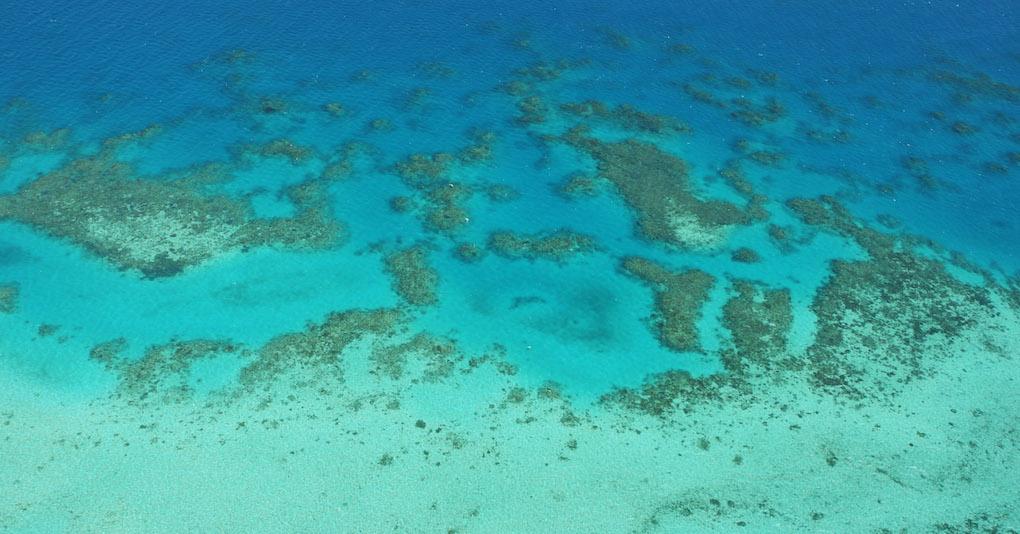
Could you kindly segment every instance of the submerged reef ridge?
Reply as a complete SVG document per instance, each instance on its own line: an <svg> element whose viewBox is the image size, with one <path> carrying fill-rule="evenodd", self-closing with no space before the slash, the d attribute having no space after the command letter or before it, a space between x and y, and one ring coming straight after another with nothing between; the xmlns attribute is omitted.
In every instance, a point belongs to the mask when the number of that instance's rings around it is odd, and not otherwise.
<svg viewBox="0 0 1020 534"><path fill-rule="evenodd" d="M222 254L254 247L276 245L299 249L332 247L339 243L342 236L342 226L333 218L324 196L309 195L302 189L292 190L298 214L290 218L260 219L253 215L250 205L244 200L220 194L207 194L197 187L192 178L166 179L138 177L130 165L102 155L77 159L24 185L13 195L0 195L0 218L20 222L79 245L120 268L137 270L150 279L172 276Z"/></svg>

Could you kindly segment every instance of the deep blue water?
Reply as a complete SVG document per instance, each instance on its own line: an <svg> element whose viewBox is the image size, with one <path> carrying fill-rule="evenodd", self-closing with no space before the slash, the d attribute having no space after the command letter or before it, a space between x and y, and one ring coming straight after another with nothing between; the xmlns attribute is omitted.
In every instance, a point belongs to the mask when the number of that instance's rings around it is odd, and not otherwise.
<svg viewBox="0 0 1020 534"><path fill-rule="evenodd" d="M231 105L214 80L195 75L188 67L227 49L247 49L274 60L269 75L253 81L252 92L293 92L296 86L335 87L363 67L398 72L427 61L441 60L465 75L449 85L462 94L505 81L531 58L508 53L504 45L516 35L541 34L542 46L563 56L602 56L611 63L627 62L632 74L605 77L602 91L642 93L663 111L684 104L671 101L644 77L658 70L659 57L626 57L606 49L605 27L638 36L651 46L682 42L745 67L774 70L805 90L853 98L870 82L860 80L861 73L876 73L875 90L912 92L902 84L881 79L882 73L934 64L947 57L1008 83L1018 81L1012 44L1017 38L1018 12L1010 2L959 3L953 2L856 3L852 6L790 2L686 4L637 3L615 4L574 2L550 4L499 2L480 10L473 2L334 4L268 2L253 6L228 2L183 4L170 7L156 3L128 6L117 3L80 3L70 7L58 2L11 8L0 24L0 69L9 74L0 81L0 98L30 95L36 104L27 117L12 118L1 125L11 136L76 123L96 137L131 130L201 109L216 109ZM883 142L894 139L902 145L916 139L938 155L943 138L918 139L920 131L901 136L887 114L874 121L863 112L872 136L862 155L854 154L861 168ZM967 214L988 205L990 223L1008 217L1009 207L998 190L986 197L979 188L955 200ZM1020 235L984 224L959 243L1009 243ZM97 110L96 97L115 91L116 105ZM1010 250L1000 250L996 260L1018 266ZM953 179L968 187L970 178L952 169ZM847 155L825 155L826 160L845 164ZM368 99L396 99L400 96L372 93Z"/></svg>

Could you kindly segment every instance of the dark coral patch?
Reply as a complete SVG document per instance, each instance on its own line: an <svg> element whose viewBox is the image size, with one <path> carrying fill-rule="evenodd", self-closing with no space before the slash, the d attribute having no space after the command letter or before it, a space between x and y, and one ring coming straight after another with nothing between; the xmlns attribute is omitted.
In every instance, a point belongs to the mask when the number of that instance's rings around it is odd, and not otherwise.
<svg viewBox="0 0 1020 534"><path fill-rule="evenodd" d="M420 306L427 306L435 304L438 300L437 295L437 288L439 281L438 272L429 265L427 249L421 244L389 254L385 259L385 268L393 279L394 290L405 300L410 304Z"/></svg>
<svg viewBox="0 0 1020 534"><path fill-rule="evenodd" d="M673 272L658 264L640 257L629 257L624 259L621 265L624 272L641 280L651 286L655 291L655 314L653 318L654 326L663 345L674 350L683 351L695 351L701 348L697 327L697 323L701 315L701 311L715 282L715 278L705 272L698 270Z"/></svg>
<svg viewBox="0 0 1020 534"><path fill-rule="evenodd" d="M487 247L498 255L512 259L548 259L559 262L564 261L572 256L588 253L597 249L596 241L590 236L564 229L536 234L518 234L507 231L494 232L490 235Z"/></svg>
<svg viewBox="0 0 1020 534"><path fill-rule="evenodd" d="M599 175L613 183L619 193L636 214L639 233L646 238L688 248L710 248L718 246L727 239L730 226L749 224L751 216L735 204L719 200L702 200L695 195L689 182L688 167L685 161L651 144L633 140L611 143L588 137L585 128L574 128L563 138L567 143L589 154L597 163Z"/></svg>

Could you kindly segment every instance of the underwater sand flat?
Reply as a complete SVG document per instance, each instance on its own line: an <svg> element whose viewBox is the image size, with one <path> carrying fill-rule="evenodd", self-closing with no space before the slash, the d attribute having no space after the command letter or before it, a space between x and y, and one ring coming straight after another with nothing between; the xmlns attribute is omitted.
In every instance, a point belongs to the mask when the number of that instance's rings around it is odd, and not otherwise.
<svg viewBox="0 0 1020 534"><path fill-rule="evenodd" d="M489 7L453 2L429 7L385 4L363 7L189 5L187 17L151 7L104 7L105 18L55 4L21 9L0 25L0 70L16 73L0 85L0 532L1017 532L1020 318L1020 229L1012 209L1020 195L1020 68L1015 47L1019 13L1010 6L907 7L717 6L519 4Z"/></svg>
<svg viewBox="0 0 1020 534"><path fill-rule="evenodd" d="M667 427L658 420L599 407L564 425L564 402L530 391L517 398L513 381L489 366L438 384L413 384L418 372L398 381L382 378L328 393L284 390L275 402L181 403L153 411L109 401L89 407L7 397L5 405L17 408L3 423L20 444L5 443L5 484L15 488L25 530L146 530L154 523L172 530L223 529L289 530L315 516L314 530L547 530L669 531L676 529L730 531L743 521L752 531L865 529L877 525L926 530L935 522L973 519L973 509L1007 510L1019 495L1004 480L1016 454L1008 448L1016 419L1012 411L1018 400L1006 359L950 370L897 398L897 406L846 406L796 383L774 385L755 399L698 406ZM80 515L66 513L84 498L93 505ZM164 505L171 500L190 511L182 515ZM367 362L353 362L350 371L367 371Z"/></svg>

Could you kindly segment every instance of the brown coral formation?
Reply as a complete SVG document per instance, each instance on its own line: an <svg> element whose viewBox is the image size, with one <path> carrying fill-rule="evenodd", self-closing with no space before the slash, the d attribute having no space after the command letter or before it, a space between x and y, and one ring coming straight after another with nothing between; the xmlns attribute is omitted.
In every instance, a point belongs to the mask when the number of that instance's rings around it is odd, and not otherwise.
<svg viewBox="0 0 1020 534"><path fill-rule="evenodd" d="M492 158L493 145L496 140L496 134L490 131L474 131L470 136L472 143L458 152L457 159L463 164L475 164L490 161Z"/></svg>
<svg viewBox="0 0 1020 534"><path fill-rule="evenodd" d="M233 354L239 351L239 347L229 341L206 340L177 341L149 347L139 359L129 359L122 354L128 346L126 339L120 338L96 345L90 352L90 357L119 375L118 394L134 401L158 400L162 402L173 402L188 398L192 392L189 383L190 371L193 365L200 360Z"/></svg>
<svg viewBox="0 0 1020 534"><path fill-rule="evenodd" d="M536 95L532 95L518 101L517 106L520 114L515 121L520 125L529 125L538 124L546 122L549 111L548 106L542 98Z"/></svg>
<svg viewBox="0 0 1020 534"><path fill-rule="evenodd" d="M400 344L378 347L372 352L371 357L376 372L394 380L400 380L411 366L409 359L414 358L414 363L421 363L421 380L427 382L438 382L452 374L457 364L464 359L457 346L452 340L438 338L425 333L419 333L410 340Z"/></svg>
<svg viewBox="0 0 1020 534"><path fill-rule="evenodd" d="M772 372L777 360L785 360L789 357L786 353L789 332L793 321L793 314L790 291L786 289L768 289L746 280L735 280L733 286L735 295L727 301L723 308L722 324L730 331L735 349L723 363L729 373L747 374L750 366L759 372Z"/></svg>
<svg viewBox="0 0 1020 534"><path fill-rule="evenodd" d="M557 65L550 64L544 61L539 61L527 67L518 69L514 72L517 76L528 79L539 81L548 81L556 79L560 77L567 66L564 62Z"/></svg>
<svg viewBox="0 0 1020 534"><path fill-rule="evenodd" d="M593 177L581 174L576 174L569 177L561 184L557 188L557 192L562 196L568 199L574 199L597 196L600 192L600 182L598 178Z"/></svg>
<svg viewBox="0 0 1020 534"><path fill-rule="evenodd" d="M484 254L483 249L472 243L459 243L454 249L454 256L459 260L466 263L475 263L481 260Z"/></svg>
<svg viewBox="0 0 1020 534"><path fill-rule="evenodd" d="M612 406L618 406L629 411L646 414L656 417L666 417L672 414L680 402L696 403L715 402L727 397L729 393L730 380L725 375L713 375L702 377L695 377L685 371L674 370L649 376L639 388L619 388L602 396L601 403Z"/></svg>
<svg viewBox="0 0 1020 534"><path fill-rule="evenodd" d="M867 251L871 259L856 261L834 260L831 265L832 276L818 292L811 308L818 319L818 333L808 353L814 385L853 398L882 397L891 394L908 381L926 375L934 357L945 357L944 345L994 312L989 288L966 284L953 277L942 262L912 252L912 243L868 228L856 222L846 209L833 198L823 197L818 200L795 199L788 205L804 221L850 238Z"/></svg>
<svg viewBox="0 0 1020 534"><path fill-rule="evenodd" d="M77 159L24 185L15 194L0 196L0 218L24 223L54 236L67 239L122 268L136 269L149 278L172 276L223 253L260 246L277 245L298 248L322 248L335 245L341 237L341 227L333 218L323 194L303 195L301 187L290 192L299 212L292 218L264 219L255 218L247 201L223 195L205 194L200 187L205 178L201 168L191 176L169 179L138 177L130 165L118 161L107 151L96 156Z"/></svg>
<svg viewBox="0 0 1020 534"><path fill-rule="evenodd" d="M641 280L654 289L655 297L653 324L663 345L676 351L696 351L701 349L697 326L703 308L715 283L715 278L705 272L698 270L674 272L648 259L637 257L629 257L624 259L621 266L624 272Z"/></svg>
<svg viewBox="0 0 1020 534"><path fill-rule="evenodd" d="M247 145L241 148L241 152L245 154L256 154L261 157L270 158L279 157L287 159L294 165L301 165L309 160L315 154L311 148L299 145L288 139L280 139L275 139L263 144L251 145Z"/></svg>
<svg viewBox="0 0 1020 534"><path fill-rule="evenodd" d="M755 221L766 221L771 217L765 207L768 200L766 196L761 194L756 191L751 183L747 178L738 160L732 160L725 165L718 173L726 182L731 187L747 201L746 211L751 219Z"/></svg>
<svg viewBox="0 0 1020 534"><path fill-rule="evenodd" d="M270 385L286 375L303 384L326 380L343 380L341 358L346 348L355 342L368 337L387 337L393 335L404 320L404 314L396 309L368 309L357 309L329 314L323 322L309 325L304 331L284 333L276 336L254 351L228 341L206 340L173 341L148 347L141 357L133 358L125 354L128 347L127 339L120 338L101 343L91 349L90 358L116 374L119 380L116 394L129 402L180 402L192 396L191 369L200 361L228 357L250 361L239 370L238 385L243 389ZM448 375L460 357L449 342L419 335L411 342L390 349L391 363L407 360L407 353L428 354L425 376L437 380ZM229 385L222 393L237 392Z"/></svg>
<svg viewBox="0 0 1020 534"><path fill-rule="evenodd" d="M720 200L702 200L695 195L689 182L688 167L685 161L651 144L634 140L610 143L587 136L584 128L574 128L563 139L572 146L589 154L596 161L599 175L613 183L620 194L637 216L638 231L643 237L685 248L697 249L714 248L726 241L732 226L749 224L751 216L736 205Z"/></svg>
<svg viewBox="0 0 1020 534"><path fill-rule="evenodd" d="M59 128L49 132L43 131L36 131L26 134L23 141L23 145L33 150L44 151L48 151L57 150L65 146L69 142L72 131L68 128Z"/></svg>
<svg viewBox="0 0 1020 534"><path fill-rule="evenodd" d="M521 193L509 185L503 184L493 184L486 187L485 190L486 197L492 202L501 203L510 202L519 198Z"/></svg>
<svg viewBox="0 0 1020 534"><path fill-rule="evenodd" d="M335 118L341 118L347 115L348 111L346 107L341 103L337 102L330 102L323 105L322 109L331 116Z"/></svg>
<svg viewBox="0 0 1020 534"><path fill-rule="evenodd" d="M394 291L410 304L418 306L427 306L435 304L438 300L436 294L439 278L437 271L428 264L428 252L424 245L417 245L389 254L384 260L386 271L392 276Z"/></svg>
<svg viewBox="0 0 1020 534"><path fill-rule="evenodd" d="M259 349L256 359L241 370L239 379L242 386L248 387L269 383L281 375L295 371L312 371L314 377L319 375L342 378L341 355L350 344L367 336L380 336L392 333L404 317L398 309L375 309L371 310L352 310L330 314L321 324L311 324L302 332L286 333L273 338Z"/></svg>
<svg viewBox="0 0 1020 534"><path fill-rule="evenodd" d="M726 373L697 377L683 371L671 371L649 376L640 388L620 388L602 397L605 404L664 417L680 406L688 410L699 404L719 402L742 402L753 399L758 389L778 381L798 380L821 394L859 402L886 402L910 382L928 376L940 361L955 356L954 344L999 313L993 302L997 295L1014 308L1020 307L1017 285L999 287L988 273L983 273L985 285L963 283L948 272L943 261L913 251L915 246L930 245L921 239L885 234L863 225L832 197L816 199L795 199L787 206L806 223L851 239L870 255L866 260L832 260L830 277L817 292L810 308L817 320L815 337L805 353L790 353L789 340L793 318L791 297L788 289L770 288L747 280L734 280L734 295L724 304L722 322L731 335L733 346L719 352ZM629 271L643 270L641 276L663 287L670 273L661 267L644 260L624 267ZM953 264L973 270L977 268L957 260ZM684 339L695 339L690 329Z"/></svg>
<svg viewBox="0 0 1020 534"><path fill-rule="evenodd" d="M1020 88L1003 82L998 81L983 73L971 75L960 74L946 70L938 70L931 74L930 79L935 82L952 88L961 93L981 96L992 99L997 99L1015 103L1020 101Z"/></svg>
<svg viewBox="0 0 1020 534"><path fill-rule="evenodd" d="M621 104L615 107L596 100L587 100L582 102L562 104L560 110L575 116L602 120L628 131L655 134L687 134L692 132L691 126L675 118L642 111L630 104Z"/></svg>
<svg viewBox="0 0 1020 534"><path fill-rule="evenodd" d="M491 156L491 146L495 138L490 132L475 132L471 135L472 143L460 151L457 156L443 152L431 154L413 154L393 166L393 172L399 176L406 185L414 190L423 201L420 207L419 215L427 230L445 234L452 234L470 222L470 215L464 206L474 193L472 189L449 178L449 173L457 165L472 165L487 161ZM410 209L410 204L404 204L406 208Z"/></svg>
<svg viewBox="0 0 1020 534"><path fill-rule="evenodd" d="M488 249L501 256L512 259L547 259L562 262L575 255L588 253L597 249L597 245L593 237L564 229L528 235L517 234L506 231L495 232L490 235L488 243Z"/></svg>
<svg viewBox="0 0 1020 534"><path fill-rule="evenodd" d="M0 314L10 314L15 312L18 306L19 290L19 285L15 283L0 283Z"/></svg>
<svg viewBox="0 0 1020 534"><path fill-rule="evenodd" d="M750 99L741 97L733 100L732 103L736 110L730 113L730 117L748 126L759 128L778 121L785 116L786 111L784 106L776 98L767 98L763 104L757 104Z"/></svg>
<svg viewBox="0 0 1020 534"><path fill-rule="evenodd" d="M761 261L760 255L752 249L746 247L742 247L735 250L731 253L731 259L736 262L741 263L757 263Z"/></svg>
<svg viewBox="0 0 1020 534"><path fill-rule="evenodd" d="M433 154L412 154L405 160L397 163L394 168L396 173L409 185L413 187L420 187L433 185L444 177L454 161L454 156L441 152Z"/></svg>

